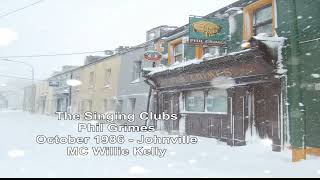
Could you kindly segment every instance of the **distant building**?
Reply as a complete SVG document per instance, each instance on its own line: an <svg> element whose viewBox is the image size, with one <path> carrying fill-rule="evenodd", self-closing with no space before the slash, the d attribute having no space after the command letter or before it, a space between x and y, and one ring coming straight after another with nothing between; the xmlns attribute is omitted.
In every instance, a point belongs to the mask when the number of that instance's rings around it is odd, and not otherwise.
<svg viewBox="0 0 320 180"><path fill-rule="evenodd" d="M163 36L168 33L173 31L177 29L179 27L174 26L162 25L164 26L160 26L147 31L146 34L146 42L151 41Z"/></svg>
<svg viewBox="0 0 320 180"><path fill-rule="evenodd" d="M35 112L35 108L36 102L35 103L36 91L36 86L37 85L34 84L30 85L24 88L23 103L23 109L24 111L33 113Z"/></svg>
<svg viewBox="0 0 320 180"><path fill-rule="evenodd" d="M0 110L3 109L7 109L8 107L8 100L5 98L6 97L1 94L0 95Z"/></svg>
<svg viewBox="0 0 320 180"><path fill-rule="evenodd" d="M45 114L50 115L54 114L53 110L53 104L55 103L53 99L53 88L49 86L49 81L47 80L43 81L41 81L37 83L36 82L36 87L35 106L35 111L40 114Z"/></svg>
<svg viewBox="0 0 320 180"><path fill-rule="evenodd" d="M63 112L70 112L69 108L71 104L71 93L70 95L71 88L67 83L67 81L72 79L72 71L79 66L63 66L61 72L56 74L48 79L49 85L52 89L52 98L51 102L52 106L52 112L58 112L56 111Z"/></svg>

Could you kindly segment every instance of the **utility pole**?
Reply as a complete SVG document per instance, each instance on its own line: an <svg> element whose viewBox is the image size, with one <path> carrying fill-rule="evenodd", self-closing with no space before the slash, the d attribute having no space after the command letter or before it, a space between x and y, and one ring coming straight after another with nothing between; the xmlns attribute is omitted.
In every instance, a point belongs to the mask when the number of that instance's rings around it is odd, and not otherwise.
<svg viewBox="0 0 320 180"><path fill-rule="evenodd" d="M12 60L8 59L0 59L0 61L3 61L16 63L23 64L31 69L31 78L32 82L31 87L32 96L34 96L29 98L33 98L31 100L32 107L33 106L31 110L31 111L35 111L35 91L36 91L34 87L33 86L35 82L34 68L31 64L21 61ZM26 102L25 102L26 100L24 96L24 100L23 104L24 103L23 107L24 107Z"/></svg>
<svg viewBox="0 0 320 180"><path fill-rule="evenodd" d="M32 75L31 73L32 85L34 82L34 67L30 64L25 62L13 60L7 59L0 59L0 61L12 62L17 63L23 64L27 66L31 69L31 71Z"/></svg>

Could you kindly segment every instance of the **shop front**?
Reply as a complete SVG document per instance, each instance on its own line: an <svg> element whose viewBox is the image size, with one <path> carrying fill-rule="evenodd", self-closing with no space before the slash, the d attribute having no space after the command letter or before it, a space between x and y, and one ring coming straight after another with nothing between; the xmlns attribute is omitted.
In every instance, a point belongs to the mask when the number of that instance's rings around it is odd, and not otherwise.
<svg viewBox="0 0 320 180"><path fill-rule="evenodd" d="M281 150L282 129L281 98L281 84L279 79L275 78L275 66L266 54L257 48L247 50L222 57L191 63L187 63L168 70L146 73L145 76L152 85L155 96L153 98L154 107L153 111L159 113L178 114L180 120L174 121L165 121L157 124L157 129L167 131L218 139L227 143L232 146L240 146L245 145L255 137L271 140L274 151Z"/></svg>

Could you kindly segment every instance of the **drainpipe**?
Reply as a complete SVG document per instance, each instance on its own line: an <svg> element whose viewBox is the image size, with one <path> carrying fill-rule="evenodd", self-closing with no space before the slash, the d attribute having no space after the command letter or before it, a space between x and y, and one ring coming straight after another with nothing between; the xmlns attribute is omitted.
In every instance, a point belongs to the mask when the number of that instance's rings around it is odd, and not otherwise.
<svg viewBox="0 0 320 180"><path fill-rule="evenodd" d="M72 95L72 86L69 86L69 100L68 104L69 108L68 106L69 113L72 113L72 109L71 105L72 105L71 99ZM73 78L73 74L71 71L70 77L71 81Z"/></svg>
<svg viewBox="0 0 320 180"><path fill-rule="evenodd" d="M147 106L147 110L148 114L150 110L150 103L152 94L152 90L156 90L156 87L153 82L152 84L149 79L146 79L145 82L147 84L150 86L149 90L148 99ZM146 120L145 125L147 125L147 121Z"/></svg>

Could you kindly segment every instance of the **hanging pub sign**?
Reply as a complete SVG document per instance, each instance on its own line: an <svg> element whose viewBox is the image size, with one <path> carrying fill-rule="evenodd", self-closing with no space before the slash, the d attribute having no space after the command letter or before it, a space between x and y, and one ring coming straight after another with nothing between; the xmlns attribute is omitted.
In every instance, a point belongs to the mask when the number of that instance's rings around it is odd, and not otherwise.
<svg viewBox="0 0 320 180"><path fill-rule="evenodd" d="M211 18L189 17L189 43L198 46L204 46L202 45L211 46L226 46L226 42L229 32L229 24L227 20L228 19Z"/></svg>
<svg viewBox="0 0 320 180"><path fill-rule="evenodd" d="M144 58L145 60L154 62L159 61L162 59L162 54L160 52L154 51L148 51L144 53Z"/></svg>

